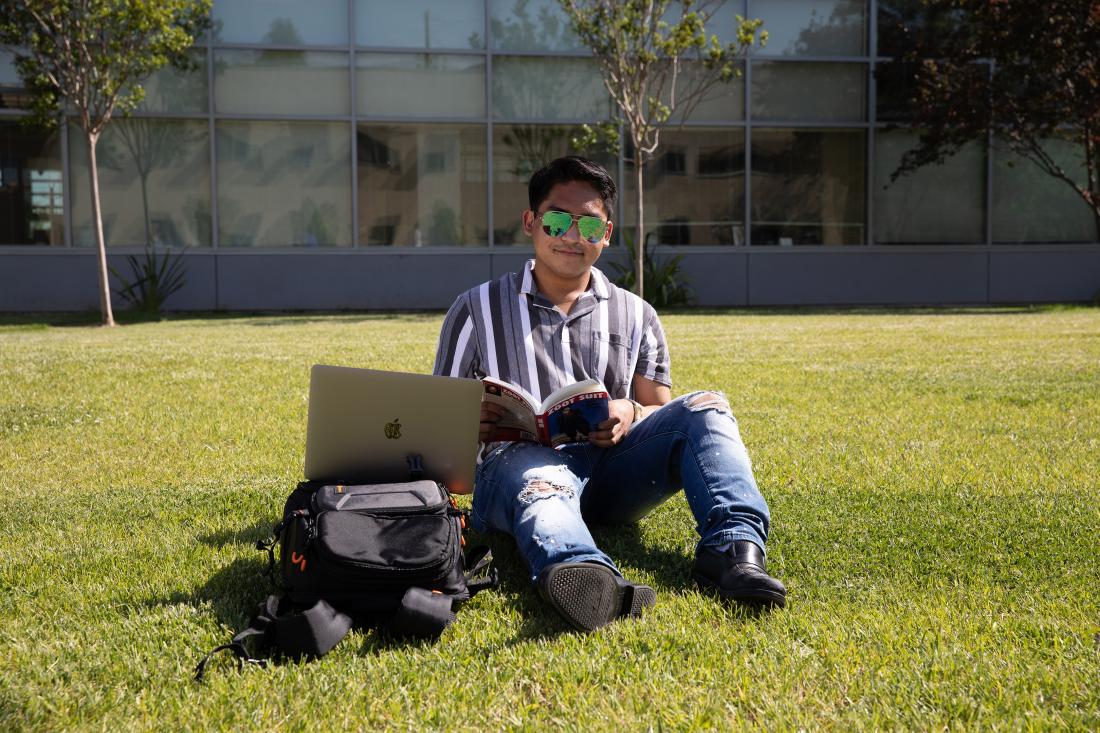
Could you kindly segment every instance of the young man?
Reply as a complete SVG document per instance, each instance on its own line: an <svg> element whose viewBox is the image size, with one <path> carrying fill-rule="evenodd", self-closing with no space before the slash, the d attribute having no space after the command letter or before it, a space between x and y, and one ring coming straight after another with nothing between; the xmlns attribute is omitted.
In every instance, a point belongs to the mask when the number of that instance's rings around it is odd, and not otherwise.
<svg viewBox="0 0 1100 733"><path fill-rule="evenodd" d="M786 588L765 572L764 548L769 525L769 510L753 479L750 461L725 398L714 392L697 392L672 400L669 352L656 311L637 296L613 285L594 265L609 242L617 187L604 168L576 156L557 159L535 173L529 183L529 209L523 213L523 232L533 241L535 256L520 273L511 273L461 294L448 312L441 332L434 373L471 379L489 375L519 384L540 400L562 386L588 378L599 378L611 393L610 417L584 440L555 449L518 441L487 446L476 475L472 518L475 529L503 531L514 538L543 597L575 627L591 631L619 617L637 615L656 601L653 589L623 579L611 559L596 546L586 523L634 522L682 488L701 534L692 574L700 586L727 599L763 606L784 605ZM481 437L483 442L500 416L494 405L481 409Z"/></svg>

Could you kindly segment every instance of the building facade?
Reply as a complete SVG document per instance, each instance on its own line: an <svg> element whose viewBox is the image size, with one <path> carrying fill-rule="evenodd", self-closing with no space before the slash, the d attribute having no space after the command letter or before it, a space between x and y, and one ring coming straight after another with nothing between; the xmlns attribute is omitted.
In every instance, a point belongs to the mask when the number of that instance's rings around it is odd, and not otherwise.
<svg viewBox="0 0 1100 733"><path fill-rule="evenodd" d="M529 174L545 161L567 152L580 124L607 119L613 111L595 65L551 0L214 0L213 29L193 50L196 72L157 72L137 113L110 124L98 147L105 233L112 265L125 272L125 258L149 242L185 252L186 286L167 302L173 309L388 309L445 307L465 288L518 267L531 254L519 228ZM890 182L899 159L915 140L896 86L875 69L903 50L908 37L934 27L915 0L728 0L707 30L732 41L736 15L762 19L770 40L747 55L737 80L717 88L688 121L663 131L661 150L646 172L647 242L657 245L657 257L683 254L682 271L699 305L961 304L1090 300L1100 288L1100 245L1090 211L1067 186L990 144L974 144L942 165ZM50 134L21 125L26 99L8 55L0 56L0 311L96 309L97 305L87 154L80 129L71 123ZM634 218L631 165L621 157L597 156L620 180L619 232L629 232ZM609 275L626 261L621 239L605 253ZM1082 152L1052 139L1051 154L1072 163Z"/></svg>

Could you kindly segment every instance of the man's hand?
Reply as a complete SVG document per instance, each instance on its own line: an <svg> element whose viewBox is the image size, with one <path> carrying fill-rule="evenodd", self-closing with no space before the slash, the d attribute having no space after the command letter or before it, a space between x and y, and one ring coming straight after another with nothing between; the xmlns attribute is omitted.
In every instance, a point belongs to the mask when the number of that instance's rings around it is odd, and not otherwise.
<svg viewBox="0 0 1100 733"><path fill-rule="evenodd" d="M487 441L488 437L493 433L498 423L505 413L505 409L496 403L486 402L481 403L479 441L483 443Z"/></svg>
<svg viewBox="0 0 1100 733"><path fill-rule="evenodd" d="M588 438L591 443L602 448L609 448L621 441L626 434L634 420L634 410L633 403L627 399L617 399L609 402L609 418L597 425L597 429L589 433Z"/></svg>

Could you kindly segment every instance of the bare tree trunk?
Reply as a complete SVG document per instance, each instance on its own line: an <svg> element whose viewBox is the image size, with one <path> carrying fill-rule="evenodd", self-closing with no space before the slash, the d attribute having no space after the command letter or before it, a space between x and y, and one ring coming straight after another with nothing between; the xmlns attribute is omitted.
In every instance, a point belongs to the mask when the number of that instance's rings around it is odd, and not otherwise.
<svg viewBox="0 0 1100 733"><path fill-rule="evenodd" d="M98 139L98 135L86 133L90 174L93 218L97 246L101 310L103 321L102 325L112 327L116 325L113 315L110 294L104 237L103 232L101 208L96 157L96 146Z"/></svg>
<svg viewBox="0 0 1100 733"><path fill-rule="evenodd" d="M640 146L635 143L635 164L636 186L637 218L637 229L635 245L636 293L639 297L644 297L644 268L645 246L644 214L643 172L644 160L641 155L637 152Z"/></svg>

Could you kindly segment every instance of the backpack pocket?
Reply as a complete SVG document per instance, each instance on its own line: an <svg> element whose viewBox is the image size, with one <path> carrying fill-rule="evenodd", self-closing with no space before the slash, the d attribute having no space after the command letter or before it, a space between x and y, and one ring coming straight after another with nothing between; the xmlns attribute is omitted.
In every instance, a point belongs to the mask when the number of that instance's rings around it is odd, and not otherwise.
<svg viewBox="0 0 1100 733"><path fill-rule="evenodd" d="M455 564L459 550L458 520L447 512L396 515L345 511L324 511L316 517L311 539L320 566L333 576L331 580L356 585L375 587L380 583L414 584L444 578Z"/></svg>
<svg viewBox="0 0 1100 733"><path fill-rule="evenodd" d="M325 484L316 488L311 501L316 514L326 511L403 513L434 512L441 510L450 502L446 493L435 481L422 480L388 484Z"/></svg>

